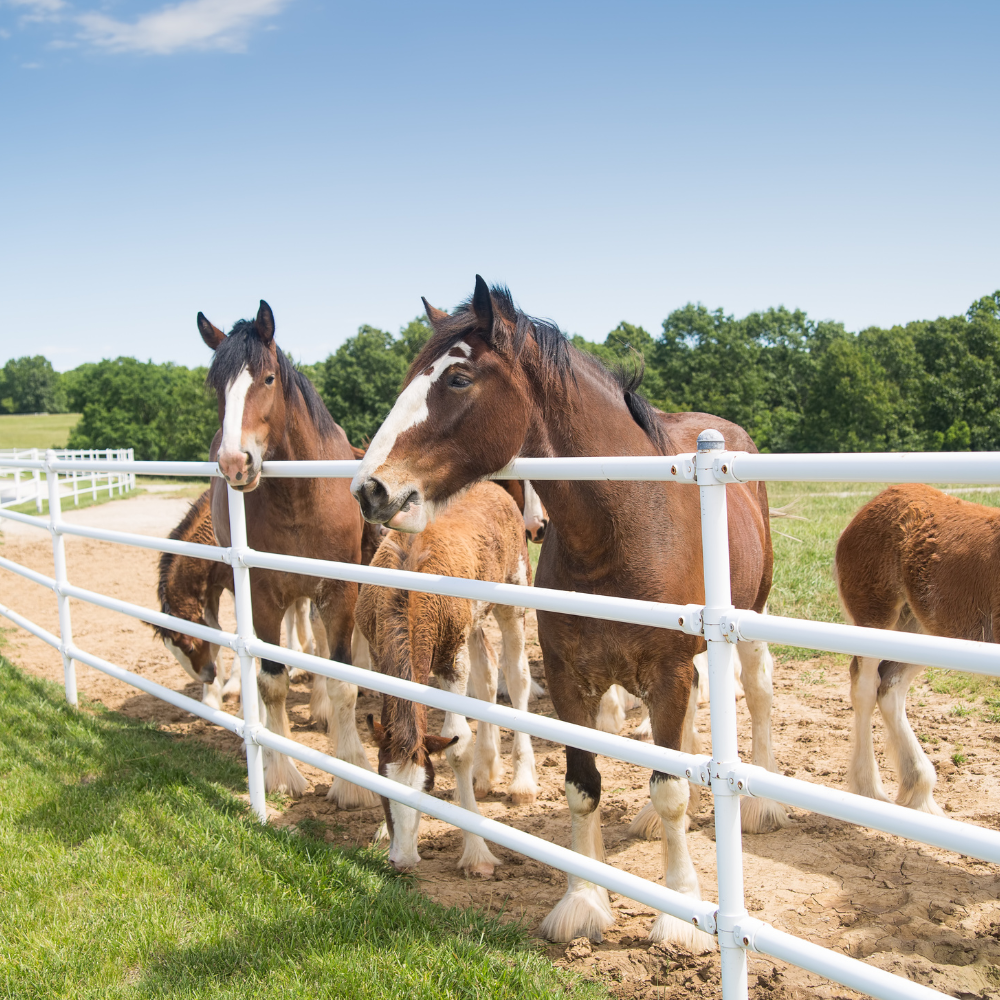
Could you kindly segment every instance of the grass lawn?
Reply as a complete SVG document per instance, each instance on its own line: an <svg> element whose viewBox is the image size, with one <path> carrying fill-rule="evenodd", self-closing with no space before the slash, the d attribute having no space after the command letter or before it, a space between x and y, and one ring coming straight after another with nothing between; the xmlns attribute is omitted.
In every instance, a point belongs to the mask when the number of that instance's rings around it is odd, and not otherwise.
<svg viewBox="0 0 1000 1000"><path fill-rule="evenodd" d="M231 997L236 998L339 997L377 1000L423 998L606 996L603 990L560 973L532 948L520 927L476 912L445 909L415 892L411 878L396 875L378 849L336 849L306 831L279 831L253 821L238 794L245 790L246 774L241 762L218 755L194 740L173 737L92 704L75 711L66 706L60 687L25 675L0 656L0 995L7 997Z"/></svg>
<svg viewBox="0 0 1000 1000"><path fill-rule="evenodd" d="M0 449L21 448L65 448L72 429L81 418L81 414L47 414L37 415L16 414L12 415L0 415Z"/></svg>

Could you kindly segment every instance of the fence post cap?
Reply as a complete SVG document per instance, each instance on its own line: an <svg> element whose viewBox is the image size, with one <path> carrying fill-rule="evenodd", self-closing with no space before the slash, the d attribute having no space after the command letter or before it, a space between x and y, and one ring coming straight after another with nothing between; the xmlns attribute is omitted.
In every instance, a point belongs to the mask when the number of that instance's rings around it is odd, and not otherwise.
<svg viewBox="0 0 1000 1000"><path fill-rule="evenodd" d="M725 443L722 433L715 429L710 428L702 431L697 438L697 444L699 452L724 449Z"/></svg>

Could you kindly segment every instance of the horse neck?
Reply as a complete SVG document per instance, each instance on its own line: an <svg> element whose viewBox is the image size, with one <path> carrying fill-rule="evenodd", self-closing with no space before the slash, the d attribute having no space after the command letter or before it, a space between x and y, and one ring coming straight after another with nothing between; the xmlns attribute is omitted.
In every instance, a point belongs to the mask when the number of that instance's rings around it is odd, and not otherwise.
<svg viewBox="0 0 1000 1000"><path fill-rule="evenodd" d="M660 454L644 430L636 423L624 401L624 393L611 378L574 352L574 374L561 379L554 373L545 377L538 368L528 376L534 388L534 411L520 455L527 457L575 457ZM596 555L618 551L623 534L633 530L645 507L652 502L664 506L662 491L652 492L647 482L532 480L532 484L541 499L563 545L592 564Z"/></svg>

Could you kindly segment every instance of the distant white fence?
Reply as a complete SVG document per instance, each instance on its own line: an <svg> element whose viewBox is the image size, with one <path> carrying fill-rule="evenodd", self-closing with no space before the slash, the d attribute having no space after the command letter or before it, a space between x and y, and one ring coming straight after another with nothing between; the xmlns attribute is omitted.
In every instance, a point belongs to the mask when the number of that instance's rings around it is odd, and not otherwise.
<svg viewBox="0 0 1000 1000"><path fill-rule="evenodd" d="M47 482L43 482L39 468L25 469L18 463L22 460L38 461L40 457L39 449L0 449L0 509L34 501L37 510L40 514L49 491ZM79 505L80 497L89 493L95 502L102 491L112 497L117 489L120 496L135 487L135 473L121 469L114 471L96 471L92 469L74 468L71 472L67 472L59 482L59 494L61 498L72 496L75 505ZM66 461L91 462L98 460L123 462L134 460L134 449L55 450L57 460Z"/></svg>
<svg viewBox="0 0 1000 1000"><path fill-rule="evenodd" d="M542 862L684 920L719 940L724 1000L747 1000L747 952L764 953L883 1000L940 1000L944 994L797 937L749 916L745 907L739 796L758 796L1000 864L1000 833L770 772L739 760L733 665L734 642L757 640L1000 676L998 645L778 617L734 608L731 601L726 483L756 481L955 482L1000 484L1000 454L753 455L722 450L721 436L711 431L699 437L699 452L668 457L517 459L495 478L518 479L671 481L700 489L705 605L679 605L477 581L261 552L248 547L243 493L228 489L232 546L225 548L67 524L56 501L60 479L82 471L179 476L217 476L215 464L66 459L49 450L44 460L10 459L19 469L47 474L50 518L0 510L0 515L53 533L54 579L1 557L0 567L53 590L59 600L59 637L0 604L0 614L62 652L67 701L77 704L75 661L82 662L239 735L246 745L250 804L262 822L266 817L261 750L270 748ZM264 657L367 688L677 776L710 788L714 796L718 903L694 899L276 735L260 726L257 698L244 698L244 719L216 710L83 650L72 641L70 597L227 646L239 656L244 693L255 686L254 657ZM262 642L254 634L250 594L250 568L277 570L657 627L703 636L708 643L712 757L686 754L451 693ZM63 536L73 535L223 562L234 567L236 634L213 629L71 585L67 578ZM264 477L351 478L360 466L358 461L264 462Z"/></svg>

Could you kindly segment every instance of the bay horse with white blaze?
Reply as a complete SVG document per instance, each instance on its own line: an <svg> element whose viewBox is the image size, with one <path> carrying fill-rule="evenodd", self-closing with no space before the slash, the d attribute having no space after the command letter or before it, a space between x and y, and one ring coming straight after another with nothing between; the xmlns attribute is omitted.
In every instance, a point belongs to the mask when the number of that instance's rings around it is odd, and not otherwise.
<svg viewBox="0 0 1000 1000"><path fill-rule="evenodd" d="M474 697L495 702L498 660L482 628L491 613L501 630L500 668L506 676L515 709L527 710L530 676L524 652L524 609L504 605L370 585L362 586L357 607L357 626L368 641L374 670L427 685L432 672L442 689L464 696L471 681ZM425 531L416 535L389 533L372 561L372 566L526 586L531 584L531 574L522 517L511 497L494 483L477 483L451 502ZM477 812L476 799L486 795L501 771L497 726L480 721L476 740L464 716L446 712L440 738L427 732L427 713L424 705L384 695L380 725L370 722L379 745L379 772L418 790L431 791L435 772L429 754L444 749L455 776L460 805ZM410 869L420 861L417 846L420 812L383 798L390 843L389 860L399 869ZM527 734L514 732L510 797L516 805L534 801L538 790L533 750ZM498 863L481 837L464 831L464 851L458 866L471 875L490 876Z"/></svg>
<svg viewBox="0 0 1000 1000"><path fill-rule="evenodd" d="M217 478L211 483L212 519L219 544L230 545L227 485L245 494L248 545L256 550L358 564L362 556L363 526L344 479L260 478L262 462L289 460L351 460L355 455L342 429L333 421L308 378L295 368L276 344L274 314L262 300L255 320L240 320L226 336L199 312L198 325L203 340L214 352L207 383L217 391L221 431L211 447L225 481ZM357 584L284 572L255 569L250 570L254 632L263 641L278 645L283 614L301 597L310 597L322 619L332 658L350 664ZM335 756L371 771L355 722L356 686L327 678L331 709L331 740ZM258 682L268 728L284 737L290 735L286 706L289 677L285 664L262 658ZM307 783L287 756L265 750L266 790L284 790L295 797L303 792ZM375 807L379 801L373 793L335 777L327 797L343 808Z"/></svg>
<svg viewBox="0 0 1000 1000"><path fill-rule="evenodd" d="M740 427L707 414L659 414L636 392L639 379L610 372L596 359L574 348L557 328L517 310L505 288L489 288L478 275L474 295L451 315L425 304L434 333L411 368L397 402L371 443L351 488L366 518L405 531L420 532L451 497L520 456L668 455L696 450L697 433L709 425L723 432L728 449L756 450ZM532 483L550 516L535 578L539 587L684 604L703 601L704 590L698 489L669 482L566 482L539 480ZM648 705L656 744L684 750L685 719L696 698L692 657L706 647L703 638L654 628L538 611L538 626L549 693L560 719L593 728L602 694L616 682ZM772 556L766 490L762 483L727 485L733 599L737 607L763 610L771 584ZM698 898L701 892L685 839L688 782L654 771L650 785L651 799L662 823L665 885ZM604 859L599 812L601 778L592 753L567 746L566 793L572 820L572 848L593 858ZM606 891L572 875L565 896L541 924L541 934L557 941L584 935L596 940L615 920ZM747 698L753 721L753 762L775 769L770 746L771 682L764 643L743 643L740 648ZM712 946L708 938L674 916L659 914L650 936L700 950ZM760 832L784 824L785 812L774 802L752 798L743 800L743 828Z"/></svg>
<svg viewBox="0 0 1000 1000"><path fill-rule="evenodd" d="M861 508L838 539L834 568L842 609L849 624L987 642L1000 642L1000 510L958 499L925 485L909 484L887 488ZM896 803L940 816L944 813L932 797L937 773L916 739L906 715L906 696L912 682L923 666L855 655L850 666L854 730L848 780L850 791L887 801L873 747L872 719L876 703L886 726L888 754L895 767L899 784Z"/></svg>

